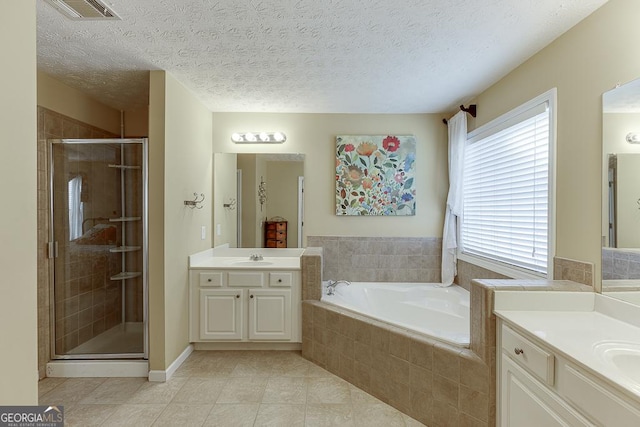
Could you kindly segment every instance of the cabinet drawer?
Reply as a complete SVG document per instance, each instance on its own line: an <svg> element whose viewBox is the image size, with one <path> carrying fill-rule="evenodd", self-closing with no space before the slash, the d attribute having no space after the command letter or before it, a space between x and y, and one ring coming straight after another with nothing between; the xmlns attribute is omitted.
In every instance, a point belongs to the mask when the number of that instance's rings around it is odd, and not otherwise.
<svg viewBox="0 0 640 427"><path fill-rule="evenodd" d="M541 380L547 384L552 386L554 383L554 356L519 334L508 327L503 325L501 332L502 347L502 351Z"/></svg>
<svg viewBox="0 0 640 427"><path fill-rule="evenodd" d="M621 399L603 386L599 384L599 380L591 379L589 375L569 365L562 365L562 372L558 375L563 378L559 382L560 393L563 395L584 413L589 415L598 424L609 426L640 426L640 411Z"/></svg>
<svg viewBox="0 0 640 427"><path fill-rule="evenodd" d="M223 287L223 272L199 272L199 285L203 287Z"/></svg>
<svg viewBox="0 0 640 427"><path fill-rule="evenodd" d="M287 229L287 223L285 222L281 222L276 224L276 230L279 231L286 231Z"/></svg>
<svg viewBox="0 0 640 427"><path fill-rule="evenodd" d="M232 272L230 271L228 274L228 287L264 287L264 274L261 272L248 272L244 271Z"/></svg>
<svg viewBox="0 0 640 427"><path fill-rule="evenodd" d="M291 287L293 280L293 274L289 272L273 272L269 274L269 287Z"/></svg>
<svg viewBox="0 0 640 427"><path fill-rule="evenodd" d="M274 230L267 230L266 234L266 238L269 239L275 239L277 235L277 232Z"/></svg>

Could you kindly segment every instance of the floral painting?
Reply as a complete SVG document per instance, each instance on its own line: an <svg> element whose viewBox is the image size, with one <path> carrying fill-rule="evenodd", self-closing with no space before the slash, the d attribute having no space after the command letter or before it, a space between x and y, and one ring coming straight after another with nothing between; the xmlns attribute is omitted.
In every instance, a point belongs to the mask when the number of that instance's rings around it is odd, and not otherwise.
<svg viewBox="0 0 640 427"><path fill-rule="evenodd" d="M353 215L396 216L415 215L415 160L416 144L414 136L376 135L355 136L351 135L343 135L336 138L337 155L336 160L336 215Z"/></svg>

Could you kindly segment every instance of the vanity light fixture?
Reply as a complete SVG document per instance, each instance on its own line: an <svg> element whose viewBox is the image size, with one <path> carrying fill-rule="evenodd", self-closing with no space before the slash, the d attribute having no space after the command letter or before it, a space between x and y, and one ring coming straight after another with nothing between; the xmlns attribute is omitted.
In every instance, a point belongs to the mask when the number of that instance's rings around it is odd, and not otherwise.
<svg viewBox="0 0 640 427"><path fill-rule="evenodd" d="M233 133L231 136L231 140L235 143L283 143L286 141L286 135L281 132L245 132L243 133Z"/></svg>
<svg viewBox="0 0 640 427"><path fill-rule="evenodd" d="M626 135L626 141L631 144L640 144L640 133L632 132L631 132Z"/></svg>

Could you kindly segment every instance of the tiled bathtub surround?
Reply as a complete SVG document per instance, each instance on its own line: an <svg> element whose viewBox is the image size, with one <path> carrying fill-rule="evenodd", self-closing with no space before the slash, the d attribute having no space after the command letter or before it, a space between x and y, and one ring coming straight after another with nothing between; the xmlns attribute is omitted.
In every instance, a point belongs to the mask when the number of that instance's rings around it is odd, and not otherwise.
<svg viewBox="0 0 640 427"><path fill-rule="evenodd" d="M481 278L484 279L510 279L503 275L484 268L458 259L457 266L457 275L455 279L455 283L468 290L470 290L472 280Z"/></svg>
<svg viewBox="0 0 640 427"><path fill-rule="evenodd" d="M602 272L604 280L627 280L640 279L640 251L636 250L609 248L602 248Z"/></svg>
<svg viewBox="0 0 640 427"><path fill-rule="evenodd" d="M504 280L472 280L471 285L471 344L469 349L450 346L428 337L395 327L319 301L303 301L303 356L429 426L495 426L496 354L496 324L493 312L493 290L533 290L592 291L592 287L569 281L532 280L528 281Z"/></svg>
<svg viewBox="0 0 640 427"><path fill-rule="evenodd" d="M307 236L307 247L323 247L323 280L338 279L357 281L390 282L425 282L429 283L440 282L441 278L441 238L372 237L312 236Z"/></svg>
<svg viewBox="0 0 640 427"><path fill-rule="evenodd" d="M491 369L469 349L454 347L427 337L385 324L330 305L314 301L304 301L303 306L303 356L428 426L488 426L491 418L491 402L494 394L489 377Z"/></svg>
<svg viewBox="0 0 640 427"><path fill-rule="evenodd" d="M568 280L584 284L593 287L594 283L594 267L593 263L584 262L560 257L554 257L554 280Z"/></svg>
<svg viewBox="0 0 640 427"><path fill-rule="evenodd" d="M321 296L321 290L323 257L323 248L319 247L307 247L304 252L301 258L302 284L302 300L320 300Z"/></svg>

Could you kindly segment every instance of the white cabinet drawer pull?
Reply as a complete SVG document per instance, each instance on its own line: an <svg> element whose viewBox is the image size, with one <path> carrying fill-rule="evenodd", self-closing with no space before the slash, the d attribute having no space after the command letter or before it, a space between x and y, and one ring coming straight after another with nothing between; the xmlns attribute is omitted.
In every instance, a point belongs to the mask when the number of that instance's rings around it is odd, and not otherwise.
<svg viewBox="0 0 640 427"><path fill-rule="evenodd" d="M524 354L524 350L519 348L515 348L514 351L515 354L518 355Z"/></svg>

